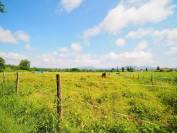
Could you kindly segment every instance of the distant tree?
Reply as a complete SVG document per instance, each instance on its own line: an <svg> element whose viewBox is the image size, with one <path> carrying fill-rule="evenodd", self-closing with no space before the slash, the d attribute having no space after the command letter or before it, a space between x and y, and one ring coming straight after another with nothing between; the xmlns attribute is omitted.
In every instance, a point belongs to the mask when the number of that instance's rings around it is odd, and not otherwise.
<svg viewBox="0 0 177 133"><path fill-rule="evenodd" d="M6 71L14 71L18 69L18 66L14 65L7 64L5 65Z"/></svg>
<svg viewBox="0 0 177 133"><path fill-rule="evenodd" d="M134 71L133 67L127 67L127 71L129 72L133 72Z"/></svg>
<svg viewBox="0 0 177 133"><path fill-rule="evenodd" d="M4 4L0 1L0 13L4 13L5 12L5 8Z"/></svg>
<svg viewBox="0 0 177 133"><path fill-rule="evenodd" d="M115 72L115 68L113 68L112 67L111 72Z"/></svg>
<svg viewBox="0 0 177 133"><path fill-rule="evenodd" d="M148 71L148 68L146 68L146 71Z"/></svg>
<svg viewBox="0 0 177 133"><path fill-rule="evenodd" d="M29 70L30 68L30 61L29 61L25 59L23 60L21 60L19 66L20 69L25 70Z"/></svg>
<svg viewBox="0 0 177 133"><path fill-rule="evenodd" d="M5 61L1 56L0 58L0 71L2 71L5 67Z"/></svg>
<svg viewBox="0 0 177 133"><path fill-rule="evenodd" d="M156 69L158 72L160 69L160 67L158 65Z"/></svg>
<svg viewBox="0 0 177 133"><path fill-rule="evenodd" d="M126 71L125 70L123 66L122 68L122 72Z"/></svg>
<svg viewBox="0 0 177 133"><path fill-rule="evenodd" d="M79 72L82 71L78 68L71 68L70 71L73 72Z"/></svg>

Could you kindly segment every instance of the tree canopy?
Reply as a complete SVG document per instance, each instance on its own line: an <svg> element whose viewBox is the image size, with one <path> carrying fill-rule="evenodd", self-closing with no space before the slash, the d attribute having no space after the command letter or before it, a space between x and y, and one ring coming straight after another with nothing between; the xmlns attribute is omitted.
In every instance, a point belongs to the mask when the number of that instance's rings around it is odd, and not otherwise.
<svg viewBox="0 0 177 133"><path fill-rule="evenodd" d="M0 70L1 72L3 68L4 70L5 65L5 61L1 56L0 58Z"/></svg>
<svg viewBox="0 0 177 133"><path fill-rule="evenodd" d="M30 68L30 61L25 59L23 60L21 60L19 64L19 68L23 70L29 70Z"/></svg>
<svg viewBox="0 0 177 133"><path fill-rule="evenodd" d="M133 67L127 67L127 71L129 72L133 72L134 71Z"/></svg>
<svg viewBox="0 0 177 133"><path fill-rule="evenodd" d="M160 69L160 67L158 65L156 69L158 72Z"/></svg>
<svg viewBox="0 0 177 133"><path fill-rule="evenodd" d="M4 13L5 11L5 6L0 0L0 13Z"/></svg>

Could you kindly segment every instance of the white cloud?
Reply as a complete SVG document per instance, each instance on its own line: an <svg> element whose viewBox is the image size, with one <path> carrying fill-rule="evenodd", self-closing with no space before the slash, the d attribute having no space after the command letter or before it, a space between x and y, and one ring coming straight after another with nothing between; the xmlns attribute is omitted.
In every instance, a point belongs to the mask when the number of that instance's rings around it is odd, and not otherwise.
<svg viewBox="0 0 177 133"><path fill-rule="evenodd" d="M26 32L22 31L17 31L15 34L16 39L20 41L27 42L31 41L30 40L30 37Z"/></svg>
<svg viewBox="0 0 177 133"><path fill-rule="evenodd" d="M177 46L174 46L170 47L167 53L170 54L177 54Z"/></svg>
<svg viewBox="0 0 177 133"><path fill-rule="evenodd" d="M116 66L116 64L127 65L147 65L148 63L152 63L153 61L153 57L151 53L143 51L134 51L130 52L116 53L112 52L106 55L105 56L106 60L110 62L109 63L111 62L111 64L115 64Z"/></svg>
<svg viewBox="0 0 177 133"><path fill-rule="evenodd" d="M7 29L2 29L4 28L0 27L0 43L8 43L13 44L17 43L17 41L15 37L11 31Z"/></svg>
<svg viewBox="0 0 177 133"><path fill-rule="evenodd" d="M92 66L102 68L109 67L113 67L119 65L119 66L128 65L146 65L150 63L153 63L153 55L150 53L145 51L145 45L144 47L142 42L137 46L140 48L136 48L132 51L130 51L119 53L113 52L107 53L100 55L85 53L81 51L80 44L78 43L72 43L71 45L65 48L60 49L57 51L41 54L36 54L25 56L21 54L12 52L0 52L0 57L2 57L6 59L7 63L14 64L18 64L20 60L26 58L30 60L32 65L32 66L43 67L61 68L72 67L77 67Z"/></svg>
<svg viewBox="0 0 177 133"><path fill-rule="evenodd" d="M104 31L111 34L115 34L118 33L124 28L131 24L138 25L142 25L148 23L156 23L161 21L165 19L169 16L173 14L174 10L173 11L174 5L173 6L170 2L170 0L148 0L148 2L144 2L140 4L142 5L131 4L133 5L129 4L127 6L127 3L121 2L113 9L109 11L107 15L101 23L96 26L85 31L84 35L87 34L91 37L98 34L102 31Z"/></svg>
<svg viewBox="0 0 177 133"><path fill-rule="evenodd" d="M174 29L168 29L165 34L167 34L165 35L167 40L168 40L170 45L176 45L177 46L177 28ZM167 36L166 35L167 35Z"/></svg>
<svg viewBox="0 0 177 133"><path fill-rule="evenodd" d="M0 52L0 57L3 57L6 61L7 64L18 64L19 63L21 59L26 59L26 57L25 56L18 53L12 52Z"/></svg>
<svg viewBox="0 0 177 133"><path fill-rule="evenodd" d="M166 44L169 48L167 52L173 54L171 53L175 53L176 49L175 51L177 44L177 28L169 28L167 29L160 30L150 29L139 29L135 31L131 31L127 34L126 38L137 39L144 39L146 37L151 37L151 40L153 40L153 44Z"/></svg>
<svg viewBox="0 0 177 133"><path fill-rule="evenodd" d="M136 38L140 39L144 37L153 33L155 31L152 29L143 29L141 28L135 31L130 31L127 35L126 37L131 38Z"/></svg>
<svg viewBox="0 0 177 133"><path fill-rule="evenodd" d="M104 58L111 63L117 65L114 63L118 63L124 65L147 65L149 63L153 63L153 57L152 53L146 51L146 49L148 45L148 43L144 41L141 42L136 46L134 50L129 52L125 52L119 53L111 52L105 55Z"/></svg>
<svg viewBox="0 0 177 133"><path fill-rule="evenodd" d="M24 43L25 45L25 49L29 49L31 47L30 44L30 37L27 33L23 31L19 31L13 32L7 29L5 29L1 27L0 28L0 45L1 43L4 44L16 44L20 42L20 41Z"/></svg>
<svg viewBox="0 0 177 133"><path fill-rule="evenodd" d="M61 0L61 2L62 8L68 12L70 12L75 9L79 7L83 1L84 0Z"/></svg>
<svg viewBox="0 0 177 133"><path fill-rule="evenodd" d="M49 53L37 56L34 60L34 57L32 62L33 66L52 67L52 68L54 67L65 68L72 67L89 66L99 66L99 63L100 61L96 56L84 53L71 53L73 52L63 53L58 52L56 53Z"/></svg>
<svg viewBox="0 0 177 133"><path fill-rule="evenodd" d="M146 50L146 49L148 45L149 44L145 41L140 42L137 46L136 45L135 51L142 51Z"/></svg>
<svg viewBox="0 0 177 133"><path fill-rule="evenodd" d="M80 43L72 43L70 47L72 51L77 52L81 52L82 48L81 49Z"/></svg>
<svg viewBox="0 0 177 133"><path fill-rule="evenodd" d="M58 51L61 53L66 53L64 54L71 53L78 53L82 51L82 47L81 47L80 43L76 42L72 42L74 43L71 43L69 47L60 48Z"/></svg>
<svg viewBox="0 0 177 133"><path fill-rule="evenodd" d="M125 45L126 44L126 40L122 38L118 38L115 43L116 43L117 46L120 47Z"/></svg>
<svg viewBox="0 0 177 133"><path fill-rule="evenodd" d="M142 29L138 29L134 31L130 31L127 35L126 37L128 38L137 39L141 39L145 37L150 37L157 38L159 39L160 37L160 40L166 41L170 44L168 45L177 45L177 28L169 28L160 30L150 29L144 29L140 28Z"/></svg>
<svg viewBox="0 0 177 133"><path fill-rule="evenodd" d="M61 68L68 67L76 67L91 66L104 68L105 67L111 67L119 65L119 66L122 65L148 65L149 63L153 63L153 55L149 52L145 51L147 44L146 42L141 42L133 51L118 53L114 52L106 53L102 55L98 55L90 54L82 52L78 52L77 50L73 50L71 47L75 46L71 44L69 47L63 48L58 51L53 52L41 55L34 59L33 60L32 62L34 66L53 67L63 67Z"/></svg>
<svg viewBox="0 0 177 133"><path fill-rule="evenodd" d="M66 47L62 48L61 47L58 51L62 53L70 52L68 51L70 50Z"/></svg>
<svg viewBox="0 0 177 133"><path fill-rule="evenodd" d="M143 65L154 62L153 61L153 57L151 53L143 51L134 51L136 50L129 52L118 53L112 52L101 55L97 55L85 53L81 52L82 53L74 53L72 52L62 53L58 51L51 52L40 55L39 54L37 55L25 56L19 53L11 52L0 52L0 57L3 57L6 61L7 64L19 64L20 60L23 59L27 59L31 61L31 65L34 66L41 67L62 68L73 67L77 67L92 66L100 68L111 67L117 66L117 65L121 66L126 65Z"/></svg>
<svg viewBox="0 0 177 133"><path fill-rule="evenodd" d="M31 45L28 43L25 44L25 49L28 50L32 50Z"/></svg>
<svg viewBox="0 0 177 133"><path fill-rule="evenodd" d="M91 28L86 31L85 31L83 35L84 39L88 39L94 36L95 36L100 33L100 28L98 27L95 27Z"/></svg>

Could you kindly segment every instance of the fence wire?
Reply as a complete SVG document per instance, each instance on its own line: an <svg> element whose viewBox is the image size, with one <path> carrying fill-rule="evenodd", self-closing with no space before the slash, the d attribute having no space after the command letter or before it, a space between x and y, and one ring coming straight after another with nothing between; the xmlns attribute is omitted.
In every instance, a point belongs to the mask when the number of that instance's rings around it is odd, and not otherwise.
<svg viewBox="0 0 177 133"><path fill-rule="evenodd" d="M105 80L103 81L87 80L88 81L76 80L63 80L62 83L72 83L74 84L79 82L80 83L84 82L89 83L93 83L110 84L115 84L117 86L121 86L119 87L125 86L123 87L132 86L136 86L153 87L157 87L168 88L169 86L165 85L167 86L155 84L146 84L130 83L126 84L117 82L115 81L105 81L107 79L103 79ZM164 128L164 125L162 125L155 123L145 120L140 119L131 115L125 114L118 112L111 112L117 116L125 118L128 120L138 121L141 122L149 124L159 126L163 126ZM45 75L39 74L41 75L36 74L33 74L36 76L37 75L37 77L44 78L42 77L46 78L46 77L50 78L50 79L55 81L56 79L55 75ZM15 76L15 73L7 73L6 72L5 77L6 78L2 77L3 78L1 82L2 82L7 79L8 79L8 76ZM88 102L85 102L79 101L80 103L85 104L89 104L89 105L94 107L98 109L101 109L101 107L96 105L93 105ZM161 77L159 78L158 76L158 79L170 79L167 77ZM132 77L124 75L120 75L122 76L130 78L132 78ZM143 77L149 80L150 76L148 77ZM66 106L64 102L63 107L67 107L67 103ZM140 77L138 76L138 78L142 78ZM26 72L25 74L27 74Z"/></svg>

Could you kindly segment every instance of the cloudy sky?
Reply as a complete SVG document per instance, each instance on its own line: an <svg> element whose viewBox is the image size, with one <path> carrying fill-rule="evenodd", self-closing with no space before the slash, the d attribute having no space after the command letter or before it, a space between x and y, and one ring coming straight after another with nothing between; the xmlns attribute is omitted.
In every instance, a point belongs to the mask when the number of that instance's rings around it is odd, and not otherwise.
<svg viewBox="0 0 177 133"><path fill-rule="evenodd" d="M100 67L111 67L128 65L145 66L143 65L154 66L160 65L161 66L177 67L177 0L22 0L3 0L3 2L6 6L6 13L0 15L0 57L6 58L6 63L11 64L18 64L21 59L30 59L32 66L43 67L83 67L87 66Z"/></svg>

